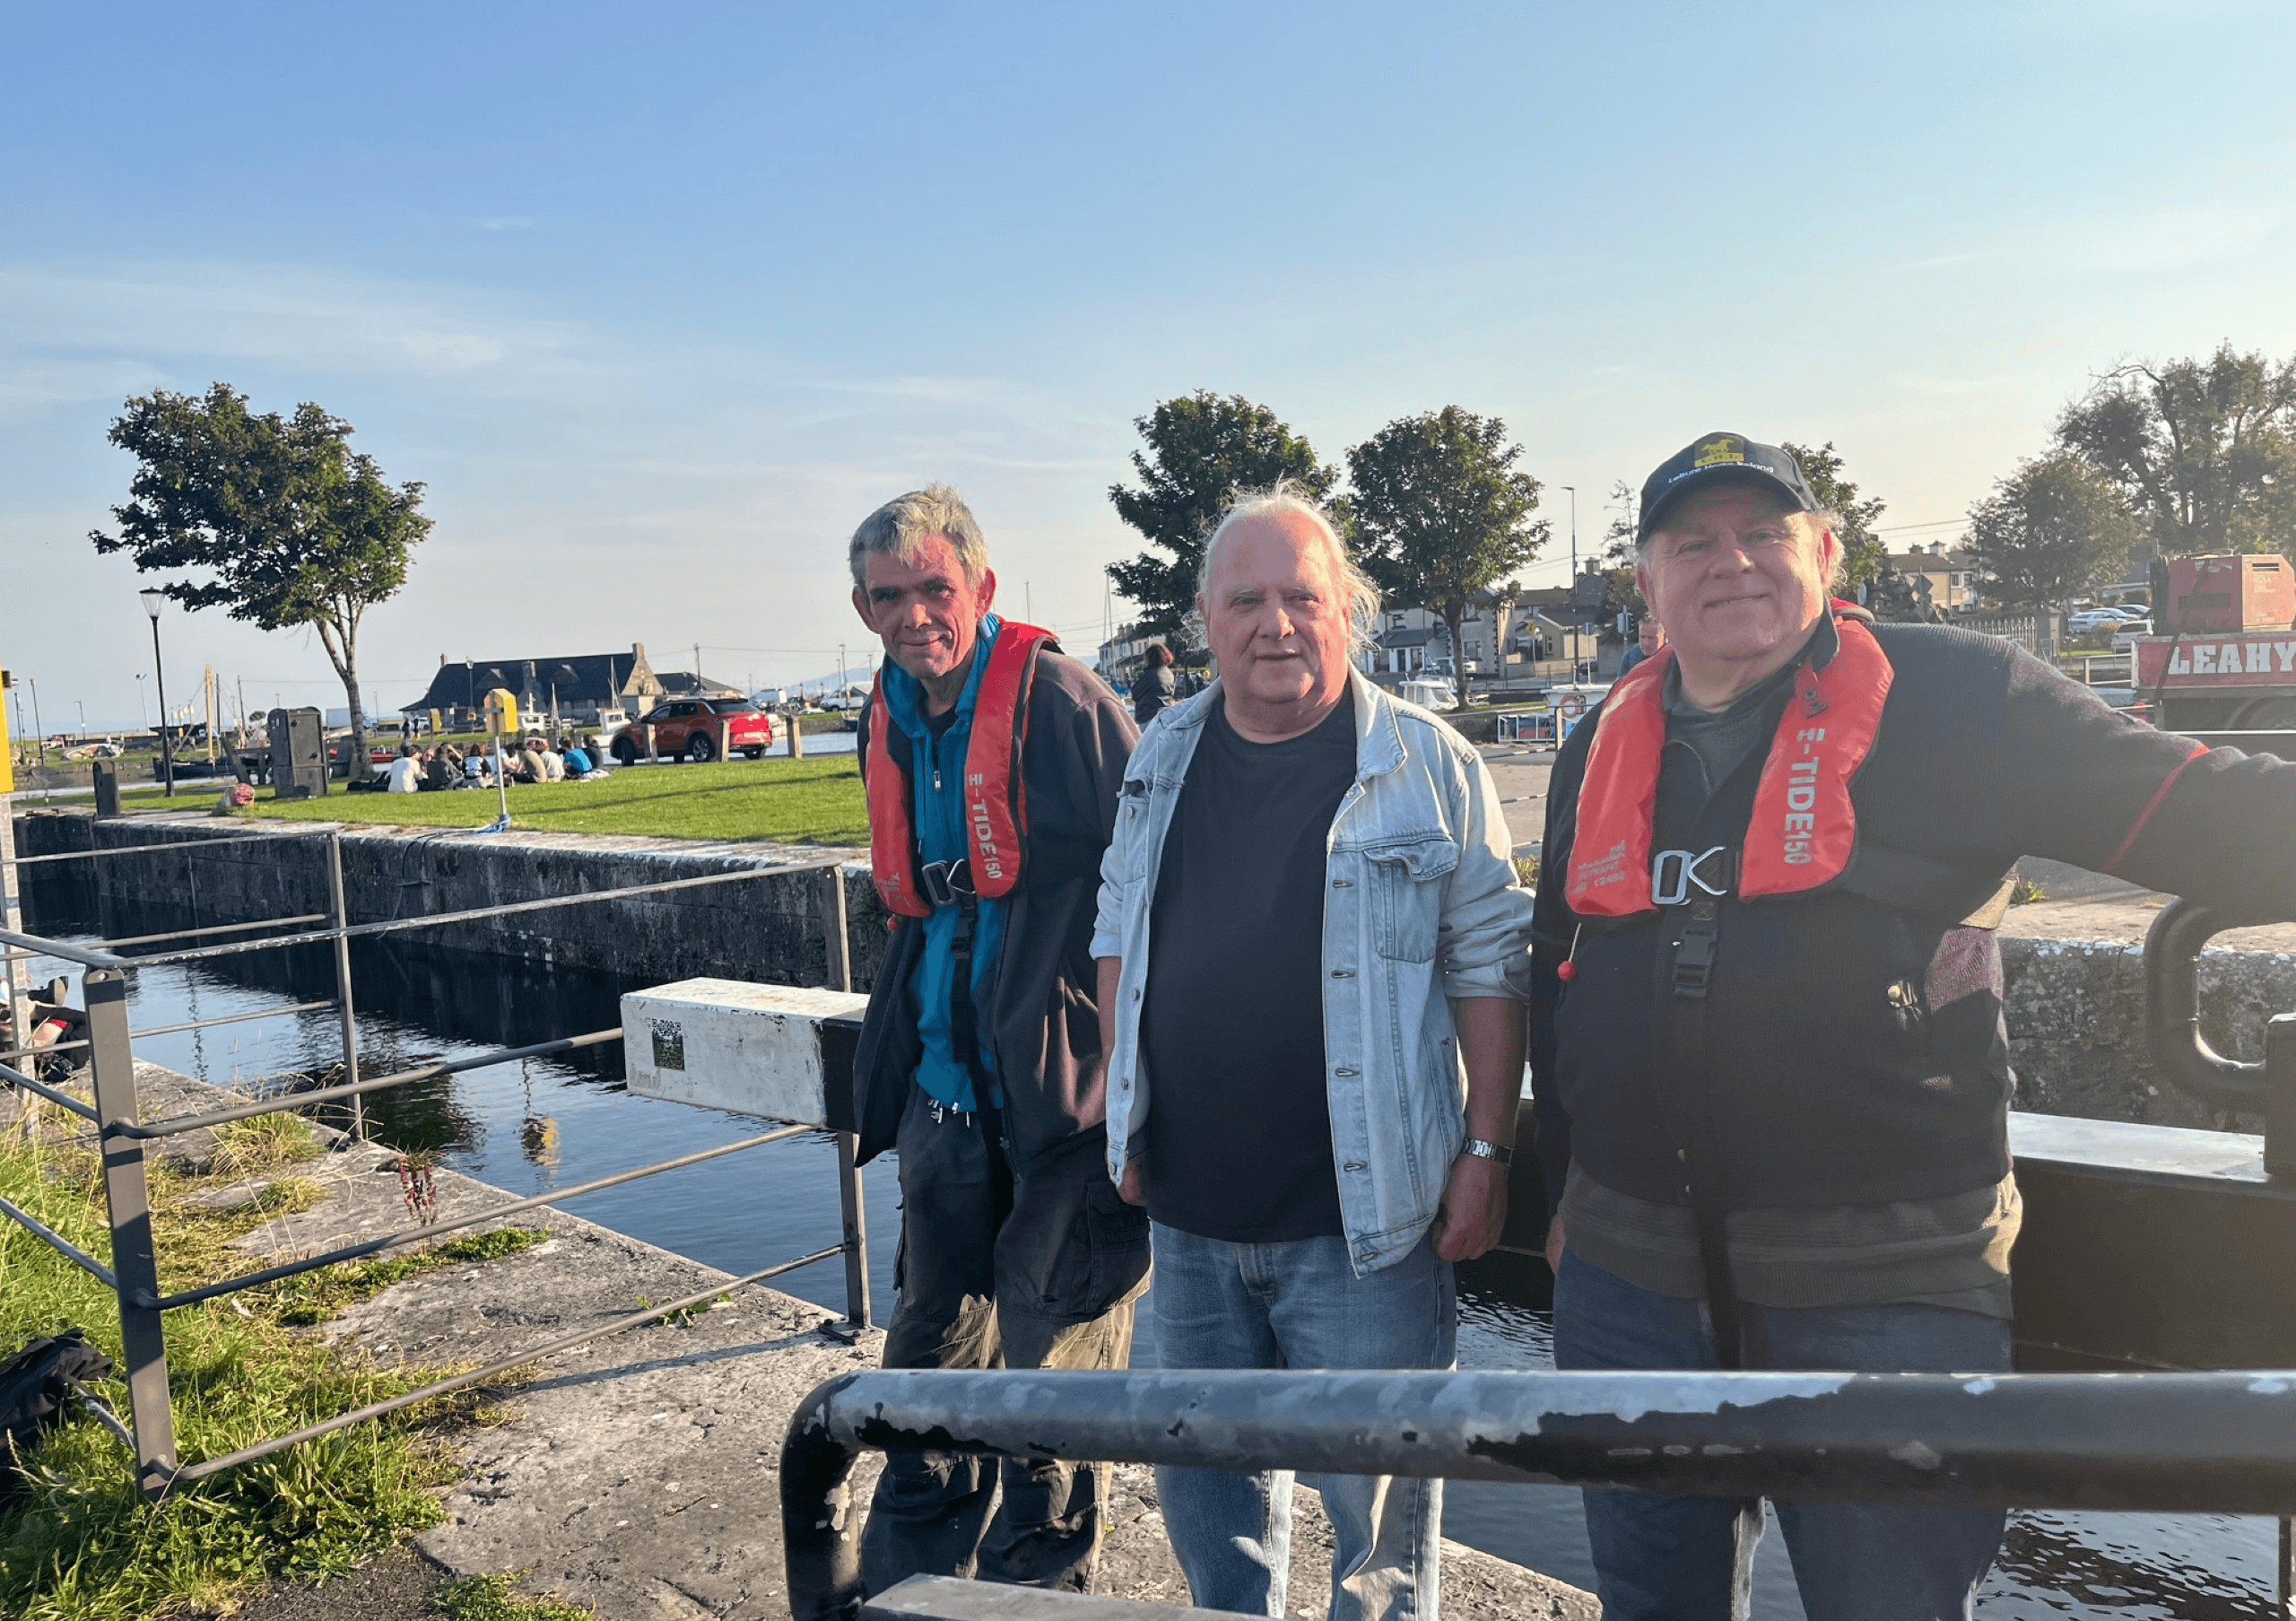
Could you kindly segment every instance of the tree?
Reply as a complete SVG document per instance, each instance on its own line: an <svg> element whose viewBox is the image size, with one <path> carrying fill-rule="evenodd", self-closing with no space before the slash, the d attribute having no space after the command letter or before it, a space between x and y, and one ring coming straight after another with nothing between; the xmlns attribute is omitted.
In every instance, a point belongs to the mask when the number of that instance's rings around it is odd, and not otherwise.
<svg viewBox="0 0 2296 1621"><path fill-rule="evenodd" d="M2226 343L2209 359L2124 365L2100 378L2086 397L2066 408L2055 428L2058 445L2111 482L2144 522L2148 537L2164 556L2212 553L2276 551L2296 559L2296 358L2276 366L2260 353L2238 353Z"/></svg>
<svg viewBox="0 0 2296 1621"><path fill-rule="evenodd" d="M1365 544L1364 565L1394 601L1428 608L1446 622L1455 656L1462 646L1460 623L1473 598L1530 560L1548 536L1548 525L1530 519L1538 503L1539 481L1513 468L1521 449L1506 443L1504 423L1448 405L1438 411L1399 420L1347 452L1352 515ZM1457 700L1465 708L1467 684L1461 668Z"/></svg>
<svg viewBox="0 0 2296 1621"><path fill-rule="evenodd" d="M1858 499L1858 486L1841 476L1843 463L1831 440L1814 450L1784 441L1780 447L1795 458L1821 505L1839 516L1836 536L1843 549L1844 560L1841 585L1848 590L1878 579L1887 551L1873 527L1886 507L1882 498Z"/></svg>
<svg viewBox="0 0 2296 1621"><path fill-rule="evenodd" d="M2139 536L2139 524L2111 482L2071 453L2062 451L2022 464L2013 475L1996 483L1995 494L1972 510L1969 547L1981 589L2007 606L2049 610L2070 600L2099 575L2118 574Z"/></svg>
<svg viewBox="0 0 2296 1621"><path fill-rule="evenodd" d="M1142 608L1141 632L1176 641L1185 639L1195 602L1205 543L1237 490L1267 486L1286 476L1296 480L1320 501L1337 481L1337 470L1319 465L1312 448L1265 407L1235 395L1223 398L1205 389L1163 402L1135 423L1148 449L1130 456L1143 489L1110 486L1109 497L1123 520L1170 559L1148 552L1109 566L1107 572L1119 592Z"/></svg>
<svg viewBox="0 0 2296 1621"><path fill-rule="evenodd" d="M268 631L307 625L315 629L347 693L354 776L367 771L366 722L358 679L357 639L367 609L395 594L405 580L409 552L432 525L419 510L422 484L388 484L371 458L347 448L352 424L304 402L291 419L251 413L245 397L217 382L204 398L161 391L130 399L107 437L139 460L126 504L112 509L119 534L91 533L99 553L128 552L139 572L197 571L162 588L188 610L213 606Z"/></svg>

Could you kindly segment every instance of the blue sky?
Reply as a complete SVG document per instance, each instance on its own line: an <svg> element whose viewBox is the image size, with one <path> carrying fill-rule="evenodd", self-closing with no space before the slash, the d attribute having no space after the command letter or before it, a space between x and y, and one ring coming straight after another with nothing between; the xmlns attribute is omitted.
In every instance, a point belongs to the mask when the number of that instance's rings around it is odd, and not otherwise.
<svg viewBox="0 0 2296 1621"><path fill-rule="evenodd" d="M0 24L0 661L38 677L48 726L135 722L150 648L131 566L87 545L130 474L102 432L127 394L230 381L267 409L318 400L396 477L425 480L436 527L403 595L371 615L361 662L384 708L414 697L440 657L543 656L647 642L656 664L761 683L822 675L862 633L844 599L843 537L883 498L938 476L962 487L987 530L1005 597L1088 649L1103 623L1102 563L1137 549L1106 501L1153 402L1204 386L1265 401L1334 459L1390 419L1451 402L1506 419L1562 534L1576 484L1581 540L1600 535L1607 491L1709 428L1835 444L1895 524L1945 524L2043 440L2056 411L2115 362L2238 346L2296 353L2296 135L2285 116L2296 9L2281 3L1483 6L75 5L17 0ZM257 705L342 702L317 642L170 610L168 675L180 695L211 662ZM1535 580L1567 568L1560 538Z"/></svg>

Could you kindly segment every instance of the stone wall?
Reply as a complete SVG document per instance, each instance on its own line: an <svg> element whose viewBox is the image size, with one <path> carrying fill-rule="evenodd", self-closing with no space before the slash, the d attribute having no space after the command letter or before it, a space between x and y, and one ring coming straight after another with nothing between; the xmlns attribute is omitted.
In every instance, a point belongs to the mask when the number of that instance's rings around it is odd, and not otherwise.
<svg viewBox="0 0 2296 1621"><path fill-rule="evenodd" d="M430 946L666 981L703 975L809 986L826 983L821 865L840 861L856 988L868 989L883 954L887 920L857 850L570 834L476 833L366 827L342 832L348 906L353 921L413 918L738 869L761 875L750 880L653 896L542 910L409 932L397 937ZM28 926L40 930L43 912L93 919L108 937L327 911L326 836L308 825L144 816L101 822L83 813L38 813L18 818L21 854L225 839L225 842L26 869ZM2103 1120L2257 1131L2260 1121L2213 1110L2177 1091L2151 1061L2145 1047L2141 948L2128 941L2004 937L2007 1019L2024 1110ZM2227 1057L2260 1058L2266 1019L2296 1008L2296 951L2247 949L2206 952L2200 971L2204 1031Z"/></svg>
<svg viewBox="0 0 2296 1621"><path fill-rule="evenodd" d="M570 834L439 832L430 829L344 828L341 838L347 909L353 923L426 917L727 872L755 872L754 878L653 895L542 909L404 932L396 937L439 948L669 980L703 975L807 985L827 982L822 867L839 863L848 906L848 934L856 987L867 989L883 954L886 919L859 850ZM35 930L91 923L107 937L329 911L328 826L143 816L109 820L69 813L22 815L17 823L21 855L152 845L165 848L27 869L27 926Z"/></svg>

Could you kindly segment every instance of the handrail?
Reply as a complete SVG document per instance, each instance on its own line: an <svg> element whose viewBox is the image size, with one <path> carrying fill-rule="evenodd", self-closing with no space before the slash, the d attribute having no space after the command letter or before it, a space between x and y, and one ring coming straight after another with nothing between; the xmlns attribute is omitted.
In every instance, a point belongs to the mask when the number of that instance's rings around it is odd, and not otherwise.
<svg viewBox="0 0 2296 1621"><path fill-rule="evenodd" d="M77 946L42 937L0 929L0 945L17 946L31 953L91 968L108 969L130 966L134 961L97 949Z"/></svg>
<svg viewBox="0 0 2296 1621"><path fill-rule="evenodd" d="M275 832L244 832L198 839L157 841L146 844L90 848L85 850L14 858L13 864L18 867L37 864L160 851L170 851L231 843L242 843L270 837L305 838L322 835L335 828L331 824L318 828L287 830L283 828Z"/></svg>
<svg viewBox="0 0 2296 1621"><path fill-rule="evenodd" d="M126 964L140 967L169 965L290 946L361 937L410 929L431 928L601 901L617 900L757 878L823 870L830 863L764 867L467 910L415 918L390 919L332 928L309 930L288 937L194 948L120 960Z"/></svg>
<svg viewBox="0 0 2296 1621"><path fill-rule="evenodd" d="M618 1041L624 1034L618 1027L516 1048L493 1050L465 1059L441 1061L378 1077L315 1090L285 1092L248 1104L142 1124L129 1121L113 1121L105 1135L147 1141L259 1116L350 1098L422 1080Z"/></svg>
<svg viewBox="0 0 2296 1621"><path fill-rule="evenodd" d="M2296 1372L2118 1374L1853 1374L1836 1373L877 1372L848 1374L818 1386L798 1407L785 1435L779 1470L788 1595L796 1621L851 1615L860 1598L857 1522L847 1480L861 1450L920 1450L1253 1470L1271 1468L1615 1486L1678 1495L1903 1503L1960 1508L2018 1507L2280 1514L2296 1499Z"/></svg>
<svg viewBox="0 0 2296 1621"><path fill-rule="evenodd" d="M2151 1055L2173 1082L2197 1100L2218 1109L2253 1113L2263 1111L2266 1097L2265 1064L2229 1059L2216 1052L2198 1027L2197 957L2210 938L2222 932L2270 919L2235 917L2222 910L2179 898L2164 906L2149 928L2143 949L2146 994L2146 1034Z"/></svg>

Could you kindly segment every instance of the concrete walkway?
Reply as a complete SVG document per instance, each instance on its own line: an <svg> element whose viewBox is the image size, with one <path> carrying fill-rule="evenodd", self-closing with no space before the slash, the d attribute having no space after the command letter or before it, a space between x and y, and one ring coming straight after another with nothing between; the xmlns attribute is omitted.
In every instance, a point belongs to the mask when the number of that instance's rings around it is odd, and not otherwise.
<svg viewBox="0 0 2296 1621"><path fill-rule="evenodd" d="M517 1571L526 1588L590 1606L613 1621L684 1617L778 1621L788 1614L778 1529L778 1451L789 1414L822 1380L876 1364L880 1338L848 1346L826 1332L833 1314L768 1287L747 1287L678 1325L648 1326L552 1357L497 1399L515 1416L464 1436L468 1472L446 1497L447 1520L415 1540L420 1554L456 1576ZM500 1224L546 1227L548 1242L481 1266L426 1273L355 1306L322 1331L386 1360L472 1366L656 1302L691 1294L727 1276L547 1207ZM254 1256L300 1254L400 1228L409 1222L390 1151L354 1146L291 1170L322 1183L328 1198L241 1241ZM1593 1621L1599 1609L1591 1596L1474 1549L1445 1544L1444 1611L1453 1617ZM1185 1604L1187 1593L1163 1536L1149 1469L1119 1468L1112 1533L1099 1587L1118 1595ZM1291 1612L1318 1617L1327 1602L1330 1536L1312 1493L1300 1491ZM213 1092L148 1064L138 1070L146 1114L213 1104ZM441 1220L510 1201L509 1193L443 1172L435 1177ZM258 1617L291 1599L275 1594L249 1610ZM864 1493L878 1465L869 1457L858 1476ZM824 1232L835 1232L836 1211L823 1210Z"/></svg>

